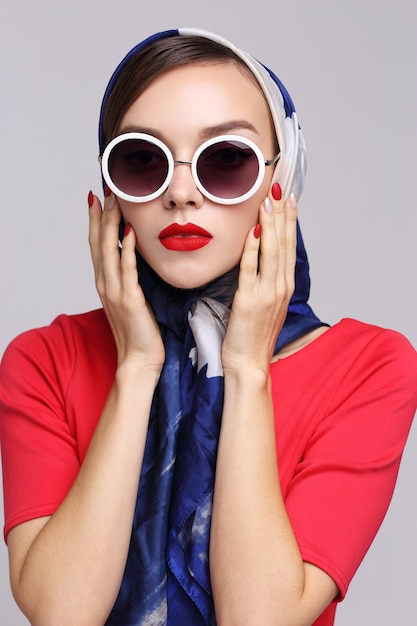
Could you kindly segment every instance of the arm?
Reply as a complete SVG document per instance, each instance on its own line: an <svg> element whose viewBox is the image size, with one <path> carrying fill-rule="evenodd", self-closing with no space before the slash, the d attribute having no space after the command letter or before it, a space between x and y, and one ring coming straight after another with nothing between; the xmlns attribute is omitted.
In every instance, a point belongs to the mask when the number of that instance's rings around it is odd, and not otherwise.
<svg viewBox="0 0 417 626"><path fill-rule="evenodd" d="M225 376L225 400L217 465L210 554L212 583L218 623L230 626L247 624L280 625L306 625L312 623L337 594L337 586L327 574L302 560L281 494L275 444L274 420L269 371L275 339L283 323L292 291L295 260L296 212L288 203L275 203L275 215L261 209L262 238L260 268L257 272L259 244L253 233L249 234L242 260L238 288L222 353Z"/></svg>
<svg viewBox="0 0 417 626"><path fill-rule="evenodd" d="M152 397L164 358L163 347L157 326L150 314L137 280L134 233L125 237L121 259L117 247L118 228L120 213L117 205L109 209L109 200L103 213L96 197L90 209L90 243L98 290L115 338L118 356L118 364L115 380L79 474L67 496L52 517L36 519L16 527L8 535L12 590L18 604L34 626L103 624L115 601L125 566Z"/></svg>

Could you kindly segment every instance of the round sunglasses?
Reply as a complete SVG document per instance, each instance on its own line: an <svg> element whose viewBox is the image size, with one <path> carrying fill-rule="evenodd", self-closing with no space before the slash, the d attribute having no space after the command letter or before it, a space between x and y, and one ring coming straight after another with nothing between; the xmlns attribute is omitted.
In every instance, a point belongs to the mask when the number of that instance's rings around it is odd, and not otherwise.
<svg viewBox="0 0 417 626"><path fill-rule="evenodd" d="M249 139L236 135L223 135L209 139L197 148L191 161L174 160L172 153L162 141L148 134L137 132L130 132L119 135L109 143L99 158L104 179L109 188L122 199L136 203L146 202L154 199L163 193L169 185L174 173L174 166L178 164L190 165L193 179L198 189L207 198L219 204L233 204L245 201L257 191L262 183L266 167L275 164L280 156L280 152L272 160L266 160L258 146Z"/></svg>

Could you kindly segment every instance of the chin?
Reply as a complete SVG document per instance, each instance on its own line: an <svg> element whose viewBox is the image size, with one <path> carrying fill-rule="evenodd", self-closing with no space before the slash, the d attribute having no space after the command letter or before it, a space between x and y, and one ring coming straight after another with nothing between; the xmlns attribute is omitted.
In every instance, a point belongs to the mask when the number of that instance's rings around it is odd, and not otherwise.
<svg viewBox="0 0 417 626"><path fill-rule="evenodd" d="M214 280L228 271L229 267L221 268L223 267L211 268L213 270L208 272L207 262L203 263L206 267L205 271L202 271L202 260L178 264L172 262L164 266L153 266L154 270L163 281L175 288L184 290L189 289L197 289L202 287Z"/></svg>
<svg viewBox="0 0 417 626"><path fill-rule="evenodd" d="M207 280L192 280L185 276L180 279L179 278L170 276L168 279L163 276L159 276L162 280L171 286L177 289L184 290L198 289L205 286L205 285L216 277L211 278Z"/></svg>
<svg viewBox="0 0 417 626"><path fill-rule="evenodd" d="M220 277L239 265L240 257L236 260L233 258L229 258L222 263L216 262L216 259L210 258L203 258L199 255L192 255L179 259L174 256L170 256L168 260L164 259L162 262L160 258L147 258L143 254L142 257L159 277L163 281L172 287L182 290L186 290L199 289Z"/></svg>
<svg viewBox="0 0 417 626"><path fill-rule="evenodd" d="M201 267L199 272L194 272L189 268L187 269L183 268L182 270L174 273L173 271L165 272L161 271L156 273L162 280L174 288L184 290L199 289L216 279L228 271L228 267L224 270L212 273L206 272L201 272Z"/></svg>

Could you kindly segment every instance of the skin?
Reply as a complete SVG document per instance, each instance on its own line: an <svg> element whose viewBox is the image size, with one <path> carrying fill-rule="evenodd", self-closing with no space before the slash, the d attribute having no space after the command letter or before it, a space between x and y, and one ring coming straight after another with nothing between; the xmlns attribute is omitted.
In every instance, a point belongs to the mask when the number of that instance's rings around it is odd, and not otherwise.
<svg viewBox="0 0 417 626"><path fill-rule="evenodd" d="M262 187L254 197L235 207L220 206L205 199L194 185L189 166L177 166L171 183L160 199L138 206L107 197L103 207L96 196L90 210L90 245L98 292L114 335L118 357L115 380L83 464L70 492L53 516L36 519L17 526L8 535L12 589L19 605L34 626L102 625L115 602L126 560L152 396L164 361L164 348L157 326L138 283L135 246L162 278L179 287L202 285L232 268L240 260L239 284L222 350L225 379L225 399L219 448L210 549L211 574L218 625L310 625L337 594L336 584L322 570L302 561L280 491L269 370L276 337L282 327L294 285L296 234L296 200L274 201L269 190L272 172L267 171ZM230 130L255 140L268 159L274 155L274 143L269 114L260 91L243 73L230 65L187 66L173 70L154 81L125 114L121 130L149 127L169 145L176 159L188 160L209 128L240 120L240 127ZM157 238L161 229L172 223L195 223L212 233L213 240L203 249L185 253L165 250ZM121 215L133 226L124 239L121 257L118 250L118 227ZM254 226L259 222L263 228L261 238L254 237Z"/></svg>
<svg viewBox="0 0 417 626"><path fill-rule="evenodd" d="M220 205L206 199L193 183L190 165L176 165L173 178L166 193L153 201L141 204L118 200L124 219L131 224L136 235L136 244L142 256L163 279L174 286L188 288L202 285L224 273L239 262L248 232L258 221L259 206L268 193L273 168L268 168L262 185L255 195L247 201L236 205ZM130 130L146 130L166 143L172 152L175 160L190 160L195 151L206 139L223 134L238 134L255 142L268 160L275 155L275 145L269 111L262 94L241 72L231 65L212 65L207 67L195 66L175 69L156 79L128 111L122 120L120 133ZM193 253L173 252L162 247L158 237L160 230L174 222L181 224L196 223L214 235L209 245ZM166 93L170 94L168 107ZM253 128L244 128L249 123Z"/></svg>

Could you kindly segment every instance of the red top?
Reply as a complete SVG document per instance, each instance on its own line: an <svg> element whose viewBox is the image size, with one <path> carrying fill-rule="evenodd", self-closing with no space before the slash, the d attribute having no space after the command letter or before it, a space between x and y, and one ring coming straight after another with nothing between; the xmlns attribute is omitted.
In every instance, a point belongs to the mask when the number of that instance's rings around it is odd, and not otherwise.
<svg viewBox="0 0 417 626"><path fill-rule="evenodd" d="M387 510L395 483L402 453L417 405L417 352L401 334L351 320L342 320L312 343L298 352L271 365L279 469L282 489L288 512L303 558L327 572L340 588L339 600L345 596L350 581L371 543ZM117 351L103 310L75 316L60 316L48 327L27 332L15 339L5 352L0 371L0 435L2 451L5 510L5 538L12 527L36 517L53 514L73 484L114 379ZM329 626L333 625L336 603L332 603L314 625Z"/></svg>

